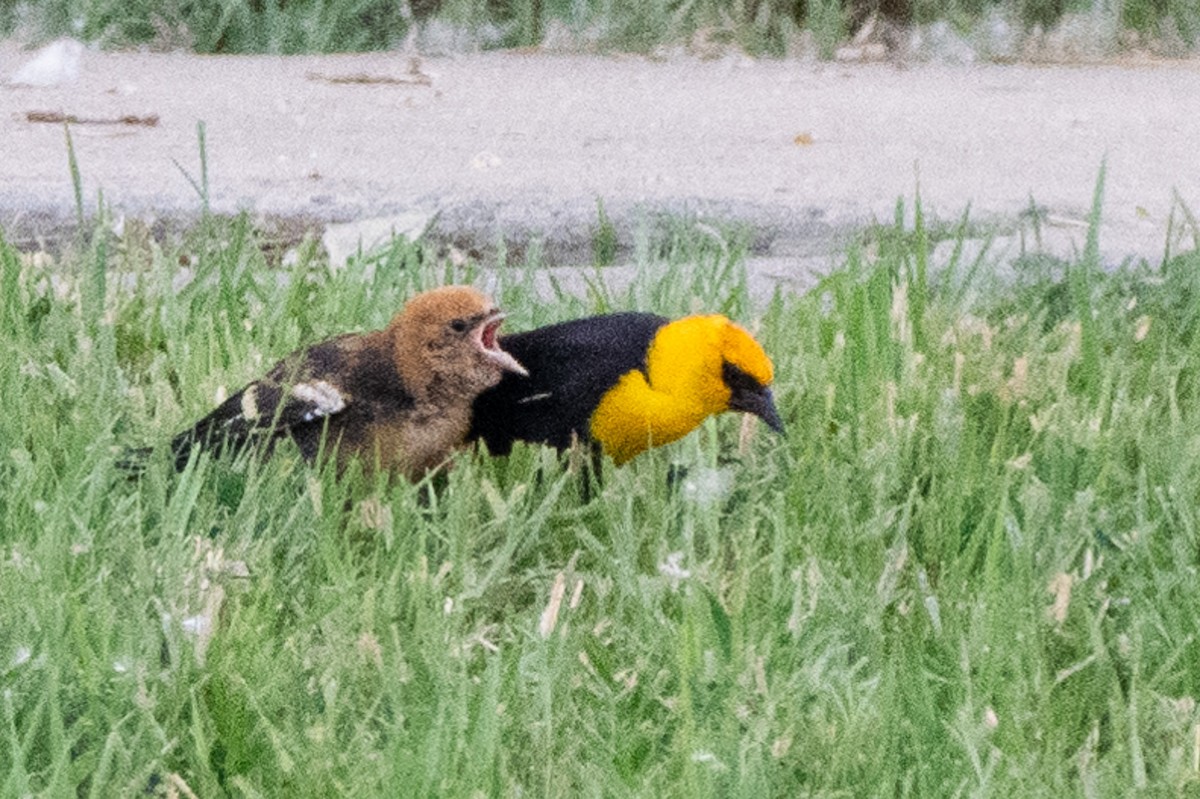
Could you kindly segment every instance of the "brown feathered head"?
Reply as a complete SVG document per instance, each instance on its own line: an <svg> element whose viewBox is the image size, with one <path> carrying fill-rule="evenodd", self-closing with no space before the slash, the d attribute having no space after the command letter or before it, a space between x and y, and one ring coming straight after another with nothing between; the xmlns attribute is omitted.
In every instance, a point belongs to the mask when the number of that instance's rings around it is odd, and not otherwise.
<svg viewBox="0 0 1200 799"><path fill-rule="evenodd" d="M528 374L523 366L497 343L497 331L504 317L489 297L469 286L447 286L424 292L413 297L393 320L390 326L397 358L405 383L417 394L435 388L463 394L470 398L499 382L504 371Z"/></svg>

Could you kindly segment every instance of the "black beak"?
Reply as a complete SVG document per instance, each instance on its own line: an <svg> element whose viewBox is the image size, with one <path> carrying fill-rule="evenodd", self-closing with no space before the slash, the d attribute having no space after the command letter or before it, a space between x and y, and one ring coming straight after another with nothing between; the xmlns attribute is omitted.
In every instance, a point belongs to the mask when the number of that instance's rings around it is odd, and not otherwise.
<svg viewBox="0 0 1200 799"><path fill-rule="evenodd" d="M785 434L785 428L774 403L772 393L769 388L761 387L749 388L739 387L732 390L729 406L731 409L754 414L764 421L771 429L780 434Z"/></svg>

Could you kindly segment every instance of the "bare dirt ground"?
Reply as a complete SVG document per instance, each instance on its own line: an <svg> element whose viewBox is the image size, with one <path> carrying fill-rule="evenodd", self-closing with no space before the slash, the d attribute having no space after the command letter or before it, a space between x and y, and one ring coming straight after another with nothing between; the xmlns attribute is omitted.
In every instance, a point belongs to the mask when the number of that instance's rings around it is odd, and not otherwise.
<svg viewBox="0 0 1200 799"><path fill-rule="evenodd" d="M588 262L600 200L623 243L659 211L748 224L756 231L756 251L776 279L804 283L801 272L830 263L846 236L873 220L891 221L898 197L912 198L918 179L926 210L942 220L956 220L968 206L981 226L998 225L1016 242L1032 200L1043 212L1044 231L1061 249L1081 246L1084 221L1101 161L1109 166L1101 250L1107 259L1162 256L1176 199L1200 213L1200 62L1117 64L1089 67L840 65L744 59L655 62L633 57L488 54L412 62L399 54L310 57L223 57L85 51L77 80L63 86L35 88L0 85L0 228L24 247L49 245L71 225L75 212L63 127L54 114L76 117L72 132L89 208L100 191L114 212L168 224L184 223L200 210L197 194L173 161L198 177L197 121L206 124L211 206L217 212L248 210L267 224L289 229L414 212L435 218L436 235L485 249L503 236L517 246L538 237L552 263ZM11 75L31 54L0 44L0 80Z"/></svg>

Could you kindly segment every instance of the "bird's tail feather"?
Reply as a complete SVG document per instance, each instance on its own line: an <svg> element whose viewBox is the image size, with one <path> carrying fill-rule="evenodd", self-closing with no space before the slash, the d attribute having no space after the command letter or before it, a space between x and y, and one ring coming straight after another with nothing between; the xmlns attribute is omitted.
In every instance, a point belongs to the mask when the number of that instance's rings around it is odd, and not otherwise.
<svg viewBox="0 0 1200 799"><path fill-rule="evenodd" d="M138 479L143 475L152 456L154 451L152 447L130 447L124 449L115 464L118 469L126 474L129 479Z"/></svg>

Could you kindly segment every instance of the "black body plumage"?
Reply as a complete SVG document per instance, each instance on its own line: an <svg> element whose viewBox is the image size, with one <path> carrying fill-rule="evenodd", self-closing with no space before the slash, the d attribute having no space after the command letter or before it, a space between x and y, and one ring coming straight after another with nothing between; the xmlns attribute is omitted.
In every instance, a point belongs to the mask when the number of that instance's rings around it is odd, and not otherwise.
<svg viewBox="0 0 1200 799"><path fill-rule="evenodd" d="M573 438L589 441L589 420L605 393L614 386L622 375L634 369L645 369L647 352L657 332L670 320L650 313L624 312L569 321L501 337L501 346L525 366L530 375L505 374L499 384L478 395L473 405L472 426L467 440L483 440L492 454L509 454L515 440L547 444L562 450L570 446Z"/></svg>

